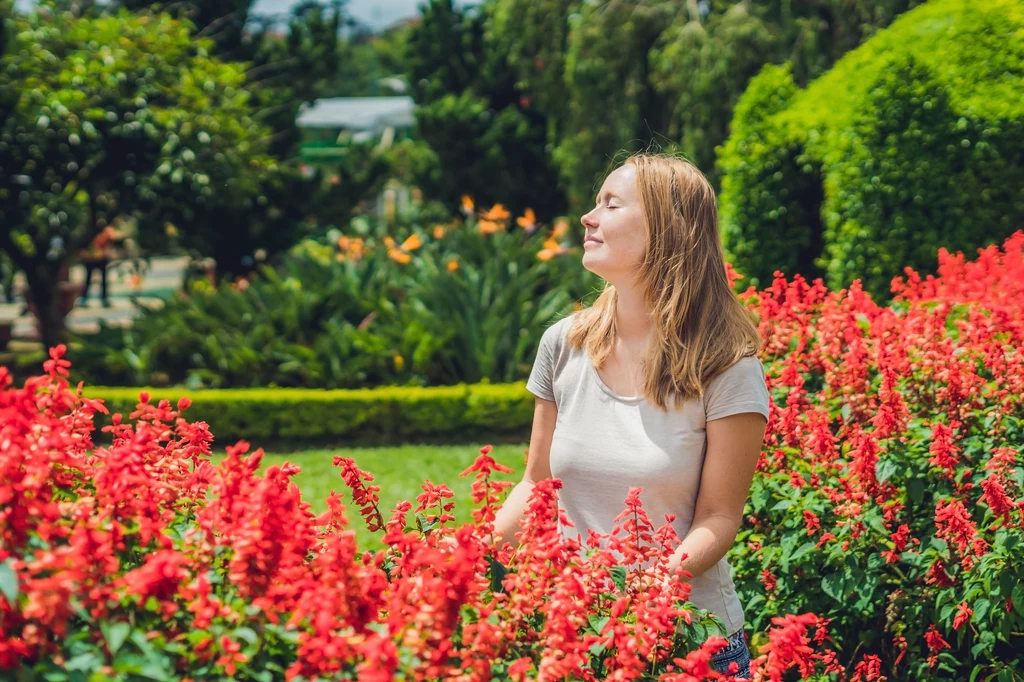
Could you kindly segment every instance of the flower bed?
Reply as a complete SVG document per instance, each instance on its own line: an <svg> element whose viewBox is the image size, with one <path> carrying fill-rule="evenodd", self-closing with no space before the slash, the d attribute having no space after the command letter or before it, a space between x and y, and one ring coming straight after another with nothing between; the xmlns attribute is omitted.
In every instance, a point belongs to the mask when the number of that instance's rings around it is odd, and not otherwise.
<svg viewBox="0 0 1024 682"><path fill-rule="evenodd" d="M0 670L37 679L362 679L636 679L695 680L719 677L708 669L709 657L726 644L718 620L685 604L689 586L678 578L664 583L667 561L678 542L668 525L656 530L643 513L636 489L626 501L622 530L601 550L582 559L577 545L564 541L556 526L558 481L544 481L532 495L519 552L508 545L496 552L482 542L507 483L489 480L498 466L485 449L464 475L474 474L475 524L452 527L450 490L427 482L417 504L400 503L385 521L371 476L343 457L335 462L366 522L385 533L386 550L375 555L357 549L340 496L330 496L325 514L314 516L290 479L299 469L289 463L256 475L262 451L249 455L246 442L232 446L219 466L211 465L208 427L181 418L190 401L152 403L145 394L127 422L116 414L108 428L114 439L111 448L93 448L93 416L107 408L68 389L63 348L56 348L46 364L47 373L14 390L0 369L3 450L0 456ZM813 615L779 619L760 663L779 672L797 665L803 673L833 665L831 652L815 653L805 644L826 638L824 625Z"/></svg>
<svg viewBox="0 0 1024 682"><path fill-rule="evenodd" d="M370 555L356 548L341 496L329 497L325 514L314 516L290 479L298 468L287 464L256 475L261 453L236 444L218 467L210 463L210 429L181 417L190 403L142 400L129 417L112 416L110 447L93 447L94 415L106 407L68 388L63 349L57 348L41 375L17 390L0 374L0 671L32 679L430 679L484 680L567 679L714 680L707 661L724 643L718 620L685 604L686 581L664 579L665 563L679 540L643 514L639 489L624 501L621 530L584 558L557 533L557 480L536 486L519 548L493 551L482 542L506 484L490 481L497 466L485 451L465 475L475 475L475 525L453 527L450 490L427 482L419 499L382 511L371 478L347 458L336 462L365 521L384 534L385 551ZM752 634L756 679L1012 680L1024 673L1024 500L1021 456L1024 379L1024 233L970 261L942 253L939 277L897 279L893 306L879 308L856 286L840 293L797 279L743 295L759 315L767 340L768 379L775 403L744 526L730 559Z"/></svg>

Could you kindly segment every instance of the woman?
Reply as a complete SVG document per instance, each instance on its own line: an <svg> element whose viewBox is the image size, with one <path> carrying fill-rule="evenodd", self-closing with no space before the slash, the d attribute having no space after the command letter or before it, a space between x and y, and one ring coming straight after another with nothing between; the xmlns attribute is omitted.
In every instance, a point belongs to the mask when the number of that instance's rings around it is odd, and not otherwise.
<svg viewBox="0 0 1024 682"><path fill-rule="evenodd" d="M713 189L700 171L684 160L665 156L642 154L631 157L605 179L594 208L581 218L585 233L583 265L606 281L605 289L593 305L552 325L543 335L527 388L537 397L525 476L507 498L495 521L495 540L513 542L531 489L537 481L552 477L562 480L559 504L575 527L562 531L587 538L587 529L609 534L631 487L642 487L641 502L656 526L670 513L681 543L669 567L691 572L691 602L717 615L726 625L729 645L713 658L714 669L726 674L734 661L738 678L749 676L750 653L744 635L744 612L735 592L726 555L736 536L765 433L770 404L763 367L755 354L762 343L757 327L728 282Z"/></svg>

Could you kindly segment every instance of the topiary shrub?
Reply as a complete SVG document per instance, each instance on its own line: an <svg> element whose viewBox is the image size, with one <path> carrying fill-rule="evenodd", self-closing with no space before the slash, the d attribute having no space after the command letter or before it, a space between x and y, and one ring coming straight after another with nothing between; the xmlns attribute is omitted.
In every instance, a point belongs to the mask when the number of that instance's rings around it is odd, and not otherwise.
<svg viewBox="0 0 1024 682"><path fill-rule="evenodd" d="M1024 6L1011 0L995 0L981 4L960 0L937 0L911 11L838 62L832 70L806 88L798 91L785 67L767 67L754 80L736 107L731 136L721 149L723 233L730 259L750 284L765 286L776 270L824 278L832 288L844 287L860 277L866 290L881 299L889 298L891 281L905 266L927 273L935 272L938 248L969 251L1002 240L1024 222L1024 44Z"/></svg>

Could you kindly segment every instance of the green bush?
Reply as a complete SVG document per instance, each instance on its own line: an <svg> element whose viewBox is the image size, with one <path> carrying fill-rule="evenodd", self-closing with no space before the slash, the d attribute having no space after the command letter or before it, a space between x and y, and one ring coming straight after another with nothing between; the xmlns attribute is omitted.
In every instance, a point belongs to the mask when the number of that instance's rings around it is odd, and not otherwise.
<svg viewBox="0 0 1024 682"><path fill-rule="evenodd" d="M890 281L907 266L934 273L938 248L968 251L1002 240L1024 221L1024 52L1024 5L1011 0L977 3L966 0L936 0L913 10L839 61L832 70L803 90L798 90L785 67L767 67L752 82L736 108L731 137L721 149L723 233L731 261L752 285L766 286L776 270L824 277L832 288L846 287L858 277L875 297L888 298Z"/></svg>
<svg viewBox="0 0 1024 682"><path fill-rule="evenodd" d="M464 443L485 437L492 440L510 439L521 442L528 437L533 413L534 399L521 382L513 384L484 384L437 387L390 387L348 390L282 389L212 389L192 391L181 389L99 387L90 391L90 398L103 399L111 415L103 418L104 426L116 412L126 417L136 409L141 391L148 392L152 405L166 398L173 407L182 396L193 401L187 412L189 421L207 423L222 445L241 439L257 441L262 445L297 443L343 445L373 445L424 442Z"/></svg>
<svg viewBox="0 0 1024 682"><path fill-rule="evenodd" d="M526 379L543 330L596 289L597 278L583 270L578 257L567 253L544 261L537 254L549 245L548 230L537 224L522 230L504 210L495 209L476 220L438 225L426 213L398 226L355 219L343 237L340 233L320 244L310 239L299 244L276 269L267 267L242 287L226 282L216 289L200 280L156 310L143 311L130 328L101 328L98 333L79 336L70 351L75 379L102 385L181 385L193 388L293 387L330 389L398 385L449 385L480 382L505 383Z"/></svg>

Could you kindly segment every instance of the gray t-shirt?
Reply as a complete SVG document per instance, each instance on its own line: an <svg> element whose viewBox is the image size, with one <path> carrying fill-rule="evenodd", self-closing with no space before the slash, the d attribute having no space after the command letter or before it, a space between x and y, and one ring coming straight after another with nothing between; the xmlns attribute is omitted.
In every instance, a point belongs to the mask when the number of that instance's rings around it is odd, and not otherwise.
<svg viewBox="0 0 1024 682"><path fill-rule="evenodd" d="M710 381L702 397L685 401L665 412L643 398L618 396L604 384L585 349L573 350L565 340L573 318L569 316L552 325L543 335L526 389L538 397L556 402L558 413L550 453L551 476L562 481L559 504L575 527L562 526L563 535L587 541L587 529L609 535L615 517L623 511L630 487L642 487L641 502L656 529L665 523L665 514L674 514L673 527L681 540L688 533L693 519L706 449L705 422L743 412L757 412L768 418L770 400L762 364L756 356L745 357ZM724 622L729 636L744 627L744 612L735 592L729 563L723 558L717 565L691 580L691 602L712 612Z"/></svg>

